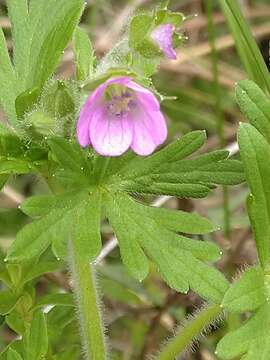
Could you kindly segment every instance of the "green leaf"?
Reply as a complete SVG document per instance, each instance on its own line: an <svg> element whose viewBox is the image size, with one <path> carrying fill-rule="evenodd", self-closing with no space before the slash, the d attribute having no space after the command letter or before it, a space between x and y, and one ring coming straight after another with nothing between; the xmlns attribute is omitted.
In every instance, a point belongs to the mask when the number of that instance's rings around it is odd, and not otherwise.
<svg viewBox="0 0 270 360"><path fill-rule="evenodd" d="M183 159L201 147L205 137L204 132L199 132L190 133L151 156L144 158L136 157L125 166L120 169L119 172L110 178L110 183L112 188L119 189L123 191L146 194L154 194L173 195L184 198L189 197L199 198L204 197L214 188L216 184L229 185L239 184L245 179L241 162L234 160L227 159L229 153L223 150L219 150L190 159Z"/></svg>
<svg viewBox="0 0 270 360"><path fill-rule="evenodd" d="M111 299L122 302L122 303L132 305L138 305L140 304L140 300L139 296L135 293L133 292L125 286L117 282L107 278L102 277L99 279L102 290L102 293L110 299Z"/></svg>
<svg viewBox="0 0 270 360"><path fill-rule="evenodd" d="M62 182L70 186L77 185L86 187L90 185L90 180L92 169L92 164L91 159L87 158L87 153L84 152L76 142L70 142L66 140L59 137L60 138L49 139L49 145L54 155L61 166L57 173L57 178Z"/></svg>
<svg viewBox="0 0 270 360"><path fill-rule="evenodd" d="M261 264L264 269L269 262L270 217L270 190L268 180L270 177L270 168L269 164L270 152L270 146L265 139L252 125L246 124L241 124L238 134L238 139L241 157L244 167L248 184L251 190L251 194L248 200L248 210L257 246L258 253Z"/></svg>
<svg viewBox="0 0 270 360"><path fill-rule="evenodd" d="M76 69L76 73L77 79L83 81L87 79L92 73L93 75L95 58L93 47L86 31L79 27L77 27L74 33L73 38L73 44L75 56Z"/></svg>
<svg viewBox="0 0 270 360"><path fill-rule="evenodd" d="M67 1L63 0L50 0L46 1L38 2L40 9L37 9L37 5L34 4L30 12L31 34L32 34L29 52L26 60L29 63L26 75L26 85L28 89L34 86L41 87L47 79L51 76L57 65L68 42L69 41L82 13L84 2L81 0L71 0Z"/></svg>
<svg viewBox="0 0 270 360"><path fill-rule="evenodd" d="M22 341L20 340L13 340L7 345L5 349L1 351L0 355L0 359L3 360L8 360L8 354L10 354L10 356L15 356L14 352L17 352L15 353L21 356L19 357L13 357L10 359L15 360L23 360L22 355L21 355L23 351L22 345Z"/></svg>
<svg viewBox="0 0 270 360"><path fill-rule="evenodd" d="M48 343L47 326L45 316L43 312L37 311L34 314L32 321L30 329L26 331L26 333L23 338L24 346L25 350L26 360L43 360L46 356L48 348Z"/></svg>
<svg viewBox="0 0 270 360"><path fill-rule="evenodd" d="M20 209L26 214L34 218L37 217L43 217L47 215L54 209L60 209L64 210L66 208L70 205L73 198L79 195L77 191L76 192L72 192L55 195L44 195L29 197L21 204Z"/></svg>
<svg viewBox="0 0 270 360"><path fill-rule="evenodd" d="M7 360L23 360L19 353L14 350L15 349L9 348L7 354Z"/></svg>
<svg viewBox="0 0 270 360"><path fill-rule="evenodd" d="M162 164L158 170L151 173L153 174L141 177L136 181L143 181L151 183L155 182L162 183L200 184L205 185L216 184L231 185L240 183L244 180L242 164L238 161L234 160L227 160L228 154L227 152L219 151L215 151L210 153L202 155L194 159L192 159L177 161L171 164Z"/></svg>
<svg viewBox="0 0 270 360"><path fill-rule="evenodd" d="M20 118L33 107L37 100L40 93L40 89L36 87L24 91L16 97L15 104L16 111L18 118Z"/></svg>
<svg viewBox="0 0 270 360"><path fill-rule="evenodd" d="M270 333L269 329L270 317L269 304L266 304L259 309L254 316L245 322L243 326L236 330L228 333L218 344L216 351L217 356L221 359L227 360L239 358L240 355L242 360L265 360L268 358L270 349Z"/></svg>
<svg viewBox="0 0 270 360"><path fill-rule="evenodd" d="M73 307L75 306L72 294L50 294L42 296L40 299L39 298L36 302L34 306L33 310L35 310L39 308L42 308L49 305L60 306L68 306Z"/></svg>
<svg viewBox="0 0 270 360"><path fill-rule="evenodd" d="M259 87L257 84L250 80L243 80L238 83L236 87L236 98L242 112L253 126L270 142L270 99L265 94Z"/></svg>
<svg viewBox="0 0 270 360"><path fill-rule="evenodd" d="M0 313L1 315L5 315L9 313L13 310L17 303L19 299L19 297L10 291L1 291L0 294Z"/></svg>
<svg viewBox="0 0 270 360"><path fill-rule="evenodd" d="M192 234L203 234L207 233L212 232L219 229L211 223L208 219L202 217L195 213L188 213L184 211L179 210L177 211L169 209L153 207L145 207L145 210L151 218L152 218L161 225L172 231L185 233Z"/></svg>
<svg viewBox="0 0 270 360"><path fill-rule="evenodd" d="M48 328L52 334L56 334L58 336L63 333L64 328L68 325L73 321L74 321L75 313L74 308L67 306L58 306L60 307L55 307L48 313L47 320L48 324Z"/></svg>
<svg viewBox="0 0 270 360"><path fill-rule="evenodd" d="M58 261L41 261L36 264L32 265L25 272L24 270L23 278L23 282L24 284L37 278L46 273L53 272L59 270L63 264L62 262Z"/></svg>
<svg viewBox="0 0 270 360"><path fill-rule="evenodd" d="M0 271L0 281L1 281L9 288L13 287L12 286L12 281L8 272L6 268L4 266Z"/></svg>
<svg viewBox="0 0 270 360"><path fill-rule="evenodd" d="M10 132L2 135L0 135L0 174L10 174L14 173L17 174L21 174L33 172L44 162L41 160L32 160L27 152L26 148L20 139L14 134Z"/></svg>
<svg viewBox="0 0 270 360"><path fill-rule="evenodd" d="M242 62L245 67L248 74L250 78L256 82L262 89L267 89L270 94L270 81L269 72L266 64L258 46L255 39L253 35L250 27L243 16L239 5L237 1L233 0L220 0L221 6L226 19L228 22L230 29L235 41L238 52Z"/></svg>
<svg viewBox="0 0 270 360"><path fill-rule="evenodd" d="M67 349L67 350L62 351L59 353L54 357L53 356L53 360L64 360L75 359L79 358L80 354L81 354L81 350L79 346L77 345L69 345Z"/></svg>
<svg viewBox="0 0 270 360"><path fill-rule="evenodd" d="M266 294L264 280L264 274L261 268L252 268L247 270L242 274L241 278L234 283L225 294L222 305L229 311L238 313L255 310L261 306L266 302Z"/></svg>
<svg viewBox="0 0 270 360"><path fill-rule="evenodd" d="M11 313L5 316L5 321L9 328L13 330L16 333L20 335L22 335L25 331L25 324L19 313L16 308L11 312Z"/></svg>
<svg viewBox="0 0 270 360"><path fill-rule="evenodd" d="M9 175L0 175L0 190L2 190L2 189L5 185L7 182L9 178Z"/></svg>
<svg viewBox="0 0 270 360"><path fill-rule="evenodd" d="M131 200L127 195L121 194L114 194L110 197L107 193L106 200L106 213L119 241L121 255L125 264L134 276L141 280L147 275L148 269L148 258L152 259L156 264L163 278L171 287L183 292L188 292L189 285L202 296L215 301L221 301L228 285L226 281L218 271L203 263L198 259L208 260L217 259L220 253L214 245L186 238L164 229L155 221L149 216L145 207Z"/></svg>
<svg viewBox="0 0 270 360"><path fill-rule="evenodd" d="M27 199L20 208L27 214L36 217L41 218L27 225L18 233L15 241L9 250L7 258L9 262L20 262L40 255L52 244L54 254L59 258L65 257L67 252L67 243L72 235L80 244L81 256L86 257L92 261L98 254L101 248L100 228L101 210L101 194L98 192L94 193L81 191L79 191L53 196L40 196ZM35 265L25 276L26 280L29 281L40 274L47 270L51 271L60 266L62 263L55 263L46 262Z"/></svg>
<svg viewBox="0 0 270 360"><path fill-rule="evenodd" d="M77 249L79 249L79 252L78 256L83 259L86 258L90 261L93 261L100 251L102 245L100 233L101 209L101 194L98 192L91 194L91 195L78 210L75 216L73 232L74 239L77 243Z"/></svg>
<svg viewBox="0 0 270 360"><path fill-rule="evenodd" d="M122 168L119 174L124 175L126 179L133 178L141 176L148 174L157 169L162 165L160 164L172 163L175 161L182 159L188 156L200 148L203 144L206 138L206 133L203 131L195 131L187 134L170 144L160 151L156 152L152 155L142 159L142 158L138 156L131 162Z"/></svg>
<svg viewBox="0 0 270 360"><path fill-rule="evenodd" d="M129 34L129 44L131 48L136 49L143 41L147 36L153 24L153 18L151 15L145 14L137 14L139 15L135 15L131 21L130 25Z"/></svg>
<svg viewBox="0 0 270 360"><path fill-rule="evenodd" d="M54 71L81 15L83 7L83 0L55 0L41 1L31 0L28 10L28 2L25 0L20 1L12 0L8 0L8 7L12 25L12 31L14 46L14 60L17 77L21 86L20 92L35 87L41 87Z"/></svg>
<svg viewBox="0 0 270 360"><path fill-rule="evenodd" d="M192 184L170 183L152 182L152 185L148 185L149 181L146 183L141 183L134 181L130 181L122 185L122 189L128 192L145 194L158 195L167 195L176 196L180 198L201 198L206 197L209 193L212 188L207 185L196 184Z"/></svg>
<svg viewBox="0 0 270 360"><path fill-rule="evenodd" d="M145 39L139 43L136 48L136 52L137 51L144 57L148 59L157 58L155 57L160 57L162 54L161 50L159 48L155 43L148 39Z"/></svg>
<svg viewBox="0 0 270 360"><path fill-rule="evenodd" d="M1 60L0 67L0 81L1 85L0 90L0 102L4 110L8 115L10 120L14 123L16 118L15 105L15 100L17 92L17 88L16 79L13 67L9 56L5 38L1 27L0 30L0 56Z"/></svg>
<svg viewBox="0 0 270 360"><path fill-rule="evenodd" d="M120 209L115 205L118 205L113 198L106 196L106 213L113 228L118 238L120 249L122 259L124 263L128 268L131 274L137 279L142 280L147 276L149 270L149 266L147 258L137 240L138 236L137 229L132 229L129 222L129 218L120 212Z"/></svg>
<svg viewBox="0 0 270 360"><path fill-rule="evenodd" d="M11 23L12 36L13 44L13 60L16 72L17 81L17 85L19 88L19 92L26 89L23 89L25 78L25 74L28 63L28 51L30 44L30 31L28 19L28 0L22 0L19 1L15 0L8 0L7 3L8 9L8 13Z"/></svg>
<svg viewBox="0 0 270 360"><path fill-rule="evenodd" d="M80 204L85 198L85 194L80 192L77 196L71 195L68 205L62 209L56 208L49 212L49 214L34 222L25 226L17 235L8 252L7 260L11 262L18 262L38 256L47 249L51 242L54 246L54 249L58 257L63 256L63 254L58 252L62 249L60 244L68 242L70 234L70 227L72 224L72 220Z"/></svg>
<svg viewBox="0 0 270 360"><path fill-rule="evenodd" d="M7 157L1 157L0 155L0 174L26 174L30 172L34 169L34 167L31 162L27 161L28 160L19 159L11 157L5 158Z"/></svg>

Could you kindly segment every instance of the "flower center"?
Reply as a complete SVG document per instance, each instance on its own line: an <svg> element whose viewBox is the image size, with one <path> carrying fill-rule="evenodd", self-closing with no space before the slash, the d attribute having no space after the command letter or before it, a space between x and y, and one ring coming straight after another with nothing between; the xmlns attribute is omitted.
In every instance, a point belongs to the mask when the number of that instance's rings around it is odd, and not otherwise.
<svg viewBox="0 0 270 360"><path fill-rule="evenodd" d="M110 114L117 117L120 117L128 113L133 109L136 107L136 103L134 94L131 90L121 86L111 86L107 89L106 93L107 101L106 99L107 104L107 108Z"/></svg>

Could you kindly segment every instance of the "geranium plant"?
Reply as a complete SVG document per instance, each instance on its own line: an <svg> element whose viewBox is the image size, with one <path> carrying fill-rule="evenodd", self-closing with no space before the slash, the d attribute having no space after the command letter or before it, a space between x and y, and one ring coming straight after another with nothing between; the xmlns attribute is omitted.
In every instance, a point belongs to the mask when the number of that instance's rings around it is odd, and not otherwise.
<svg viewBox="0 0 270 360"><path fill-rule="evenodd" d="M0 312L2 324L14 334L1 350L0 360L20 360L109 359L112 353L98 283L100 274L107 270L98 262L106 239L105 229L111 229L117 239L124 268L121 274L138 286L156 271L160 280L179 294L187 294L191 289L205 301L203 308L158 351L152 354L158 359L173 359L180 355L207 326L231 313L253 313L244 325L225 335L217 345L216 354L222 359L232 359L238 356L248 359L266 359L269 352L269 228L270 125L269 75L242 15L234 1L221 1L224 12L236 33L236 28L244 34L238 44L256 63L257 71L249 73L250 79L236 85L237 102L250 123L241 125L238 134L241 159L230 158L228 150L201 151L207 137L205 130L190 131L174 139L168 135L170 124L161 106L162 101L175 101L159 93L153 84L152 75L157 74L160 61L175 61L186 38L182 32L188 16L169 10L167 0L150 10L137 12L128 20L121 39L103 58L96 55L87 33L79 24L85 5L82 0L7 0L8 15L11 23L12 55L8 50L3 30L0 34L0 101L7 120L0 125L0 176L2 188L15 175L30 175L46 184L46 192L27 197L19 206L19 212L25 214L25 224L18 229L15 240L1 251L0 274ZM153 206L150 201L157 196L168 196L185 199L205 198L219 185L225 187L240 184L246 181L252 191L248 199L248 211L258 251L259 265L248 269L233 285L214 263L222 257L223 251L206 235L220 228L198 213ZM70 79L58 79L57 68L68 44L72 45L75 71ZM38 291L38 282L44 274L51 275L56 286L43 294ZM71 280L59 288L58 272L69 272ZM208 22L211 28L211 10ZM69 337L64 336L67 327ZM81 344L78 348L78 332Z"/></svg>

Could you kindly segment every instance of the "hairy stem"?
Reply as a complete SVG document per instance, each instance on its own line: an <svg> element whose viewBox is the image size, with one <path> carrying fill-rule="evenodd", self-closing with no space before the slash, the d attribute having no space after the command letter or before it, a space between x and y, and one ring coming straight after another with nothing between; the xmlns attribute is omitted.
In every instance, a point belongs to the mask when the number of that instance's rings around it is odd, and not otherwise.
<svg viewBox="0 0 270 360"><path fill-rule="evenodd" d="M190 321L189 321L185 327L181 328L174 338L171 339L159 354L156 358L156 360L172 360L182 353L196 337L200 334L203 329L209 325L221 314L223 310L221 306L216 304L207 307L202 310Z"/></svg>
<svg viewBox="0 0 270 360"><path fill-rule="evenodd" d="M106 359L104 328L99 307L99 301L95 281L94 267L89 262L86 257L81 257L77 249L76 239L73 239L70 246L71 250L70 258L71 264L71 268L74 282L76 299L82 338L84 348L85 358L88 360L102 360Z"/></svg>

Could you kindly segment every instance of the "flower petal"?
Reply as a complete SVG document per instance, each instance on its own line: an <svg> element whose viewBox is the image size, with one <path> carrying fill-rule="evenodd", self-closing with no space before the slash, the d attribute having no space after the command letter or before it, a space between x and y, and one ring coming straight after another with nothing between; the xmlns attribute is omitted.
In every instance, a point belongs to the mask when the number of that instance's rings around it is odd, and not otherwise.
<svg viewBox="0 0 270 360"><path fill-rule="evenodd" d="M91 115L92 111L90 107L85 104L81 110L79 118L77 124L76 131L77 139L79 143L82 147L85 147L91 144L90 138L89 135L89 124L91 119L92 113Z"/></svg>
<svg viewBox="0 0 270 360"><path fill-rule="evenodd" d="M99 86L88 98L81 110L80 113L76 129L77 137L79 144L83 147L90 146L91 142L89 135L89 128L91 119L95 109L95 107L99 102L103 93L104 89L104 87L103 86Z"/></svg>
<svg viewBox="0 0 270 360"><path fill-rule="evenodd" d="M157 99L153 94L151 91L132 81L129 81L126 86L131 89L135 91L137 99L145 105L153 110L157 111L160 109L160 105L158 100Z"/></svg>
<svg viewBox="0 0 270 360"><path fill-rule="evenodd" d="M99 106L96 110L92 117L90 124L89 131L91 142L95 150L100 154L106 156L118 156L122 154L130 147L132 140L133 131L132 124L127 116L124 116L117 118L108 114L105 106Z"/></svg>
<svg viewBox="0 0 270 360"><path fill-rule="evenodd" d="M152 111L147 109L146 110L142 103L139 110L133 118L133 126L134 130L132 143L131 147L134 151L136 153L143 156L151 154L155 149L155 148L161 144L166 140L167 134L167 128L165 119L163 115L160 111Z"/></svg>
<svg viewBox="0 0 270 360"><path fill-rule="evenodd" d="M93 92L87 99L81 110L77 124L76 130L78 142L83 147L90 146L91 142L89 135L89 128L92 116L95 110L95 107L99 105L101 101L102 96L108 85L116 83L116 84L120 84L125 85L130 81L130 77L119 77L115 78L111 78L107 80L96 88Z"/></svg>
<svg viewBox="0 0 270 360"><path fill-rule="evenodd" d="M163 52L166 57L170 59L176 59L177 57L176 53L173 47L173 40L174 26L171 24L162 24L155 28L151 34L151 38L155 41Z"/></svg>

